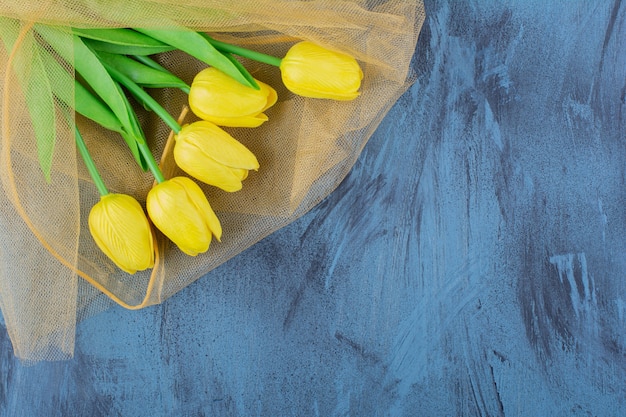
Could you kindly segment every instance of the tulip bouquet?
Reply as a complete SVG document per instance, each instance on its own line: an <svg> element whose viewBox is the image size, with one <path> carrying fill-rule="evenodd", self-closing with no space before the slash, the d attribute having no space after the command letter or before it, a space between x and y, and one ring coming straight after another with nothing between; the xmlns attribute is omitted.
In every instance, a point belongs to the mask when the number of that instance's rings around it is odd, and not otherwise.
<svg viewBox="0 0 626 417"><path fill-rule="evenodd" d="M326 49L311 42L297 42L282 59L216 40L206 34L184 28L160 30L137 28L94 29L62 28L38 24L33 28L44 66L61 74L71 62L76 75L74 99L52 88L54 98L72 106L73 110L104 127L120 134L138 164L152 173L156 183L146 197L147 218L140 203L128 194L109 193L77 127L75 133L77 148L102 198L91 210L88 219L89 230L99 248L121 269L131 274L154 266L154 240L151 223L188 255L193 256L206 252L213 238L221 240L222 230L220 222L200 187L188 177L165 178L149 147L135 110L127 95L155 113L172 130L175 143L173 154L177 165L192 178L228 192L239 191L250 170L259 170L259 164L254 154L219 126L256 128L269 119L265 112L277 102L277 92L273 87L253 77L235 57L237 55L279 67L285 87L300 96L346 101L357 98L363 74L359 65L353 57ZM181 126L146 90L155 87L179 89L188 94L189 107L200 120ZM190 86L152 59L151 54L180 50L209 65L195 76ZM43 125L39 131L40 163L44 175L48 178L54 138ZM4 30L4 42L10 49L19 33ZM18 22L5 20L4 26L18 28ZM65 77L75 77L69 70ZM38 103L32 103L31 108L39 108Z"/></svg>
<svg viewBox="0 0 626 417"><path fill-rule="evenodd" d="M116 304L132 310L160 303L200 277L309 211L343 181L384 115L413 81L410 63L424 16L422 0L288 0L201 0L67 1L0 1L0 98L0 306L16 355L27 360L62 359L72 355L76 322Z"/></svg>

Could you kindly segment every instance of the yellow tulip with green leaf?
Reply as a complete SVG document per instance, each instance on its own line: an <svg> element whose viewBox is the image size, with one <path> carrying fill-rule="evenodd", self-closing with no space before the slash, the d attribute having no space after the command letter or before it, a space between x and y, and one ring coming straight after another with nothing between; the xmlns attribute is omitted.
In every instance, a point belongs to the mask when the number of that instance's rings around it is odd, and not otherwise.
<svg viewBox="0 0 626 417"><path fill-rule="evenodd" d="M291 92L306 97L345 101L352 100L359 96L359 90L364 74L355 58L346 54L330 50L309 41L302 41L293 45L282 59L277 57L251 50L214 39L206 34L202 34L217 50L225 54L233 54L280 68L283 83Z"/></svg>
<svg viewBox="0 0 626 417"><path fill-rule="evenodd" d="M220 126L237 127L258 127L269 119L264 112L277 102L277 93L272 87L256 79L259 89L257 89L241 84L231 77L211 66L199 72L194 78L189 93L189 105L194 114L202 119Z"/></svg>
<svg viewBox="0 0 626 417"><path fill-rule="evenodd" d="M41 65L35 67L36 79L53 76L61 82L51 84L43 92L44 100L28 100L30 115L43 115L33 121L41 168L49 181L54 137L52 96L77 112L106 128L119 133L126 142L132 155L144 170L151 170L158 184L148 193L146 205L152 222L185 253L194 256L207 250L213 237L221 238L221 225L199 186L189 178L181 177L166 180L148 146L138 118L123 88L142 104L163 119L176 135L175 158L181 168L198 179L227 191L239 191L249 171L260 168L257 159L247 148L217 126L256 127L268 120L264 112L277 102L277 93L272 87L255 79L233 55L237 55L279 67L286 87L294 93L308 97L351 100L358 96L363 73L354 57L326 49L307 41L295 44L282 59L214 40L206 34L177 27L161 30L141 28L91 29L65 28L36 24L34 29L43 45L37 51ZM153 229L136 199L123 194L110 194L102 182L77 130L77 144L102 198L92 209L89 220L90 230L98 246L121 268L130 273L154 266ZM205 120L181 127L143 88L174 87L188 93L190 106L196 115ZM149 55L172 50L184 51L211 66L197 74L191 87L151 59ZM4 44L13 45L19 34L19 22L4 19L6 30L0 32ZM27 91L32 91L36 84L20 79ZM73 78L73 71L66 71L63 61L80 76L80 82ZM58 87L74 83L73 91ZM32 36L25 41L35 42Z"/></svg>
<svg viewBox="0 0 626 417"><path fill-rule="evenodd" d="M130 274L153 267L155 258L153 230L143 209L137 200L129 195L109 192L100 175L81 135L77 127L75 129L75 137L77 148L94 183L100 194L100 201L91 208L88 218L88 224L90 232L95 242L102 252L108 257L121 269Z"/></svg>
<svg viewBox="0 0 626 417"><path fill-rule="evenodd" d="M260 167L255 155L230 135L212 122L203 120L188 124L182 127L172 116L135 82L144 77L138 76L135 64L129 65L128 60L113 59L105 54L102 59L106 67L113 77L121 83L141 102L156 113L172 130L175 134L174 158L181 169L198 180L230 192L242 189L242 181L247 178L249 170L256 170ZM244 86L223 74L224 82L228 83L232 82L247 90L250 97L265 89L261 83L260 91ZM275 93L271 102L275 102ZM233 86L233 92L238 89ZM136 69L131 71L132 67Z"/></svg>

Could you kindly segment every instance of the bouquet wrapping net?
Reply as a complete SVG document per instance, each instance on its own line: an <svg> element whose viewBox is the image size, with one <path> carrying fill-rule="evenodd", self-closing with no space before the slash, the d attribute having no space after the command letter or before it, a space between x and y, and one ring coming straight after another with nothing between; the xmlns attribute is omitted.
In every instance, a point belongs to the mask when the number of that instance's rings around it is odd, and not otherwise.
<svg viewBox="0 0 626 417"><path fill-rule="evenodd" d="M115 302L127 308L136 309L162 302L201 276L273 232L304 214L334 189L346 175L381 119L410 83L410 62L424 17L423 3L417 0L291 1L256 0L231 2L216 0L58 1L18 2L3 0L0 7L0 16L19 20L14 47L0 47L3 80L0 84L2 128L0 147L0 306L16 356L28 361L55 360L72 357L76 323L85 317L111 306ZM278 68L241 59L253 76L277 89L279 102L266 112L270 120L257 129L225 128L256 155L261 167L244 181L243 190L231 194L201 184L225 231L221 242L212 243L209 251L196 257L187 256L157 232L157 259L154 269L129 275L121 271L96 247L88 230L87 215L100 196L74 146L73 123L78 125L109 191L130 194L144 205L147 192L153 186L153 177L138 167L120 136L78 116L68 122L59 110L54 113L56 133L50 181L46 181L39 164L37 145L28 108L28 96L40 94L38 82L47 82L72 92L74 85L54 76L43 79L30 33L32 22L75 27L168 27L172 23L211 33L215 38L280 57L298 40L308 40L356 57L365 74L359 99L347 102L302 98L284 89ZM181 175L165 151L169 130L156 116L137 110L154 156L162 161L167 176ZM178 51L157 55L156 60L188 83L206 65ZM179 115L187 103L187 96L179 90L165 89L149 91L173 115ZM189 113L184 122L196 120Z"/></svg>

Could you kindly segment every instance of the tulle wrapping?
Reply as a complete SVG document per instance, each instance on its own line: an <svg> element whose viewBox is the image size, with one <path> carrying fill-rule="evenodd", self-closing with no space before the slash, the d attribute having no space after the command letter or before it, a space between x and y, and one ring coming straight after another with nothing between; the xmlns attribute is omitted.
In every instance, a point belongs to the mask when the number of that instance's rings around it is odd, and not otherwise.
<svg viewBox="0 0 626 417"><path fill-rule="evenodd" d="M72 125L57 112L56 139L50 181L45 180L37 158L37 148L27 105L24 81L38 82L41 75L28 35L14 49L0 48L3 81L0 85L2 126L0 149L0 306L16 356L26 361L57 360L73 356L76 322L117 302L132 310L161 302L214 268L308 211L340 184L382 118L411 82L410 62L424 18L424 6L419 0L289 1L258 0L229 2L219 0L61 1L20 1L1 1L0 16L21 20L21 31L27 33L31 22L79 27L170 27L175 24L213 33L215 38L280 57L298 40L307 40L352 55L359 61L365 74L359 99L347 102L301 98L284 89L278 68L241 59L253 76L278 90L279 102L266 112L270 120L258 128L225 128L256 155L260 164L259 172L251 172L241 191L229 193L201 184L225 231L221 243L213 242L208 252L193 258L184 254L159 234L157 240L157 258L154 269L129 275L120 270L98 250L88 231L87 213L100 197L75 149ZM132 195L143 205L154 178L137 166L120 136L76 115L76 122L110 191ZM206 65L182 53L172 52L156 56L159 62L188 83ZM169 131L159 119L138 109L144 130L157 161L163 155ZM150 92L173 115L178 115L187 103L187 96L178 90L164 89ZM172 164L168 152L163 159L168 176L182 174ZM20 63L21 73L7 67L8 59ZM51 77L50 84L57 86L64 81ZM184 122L196 120L189 113ZM73 85L60 86L73 92Z"/></svg>

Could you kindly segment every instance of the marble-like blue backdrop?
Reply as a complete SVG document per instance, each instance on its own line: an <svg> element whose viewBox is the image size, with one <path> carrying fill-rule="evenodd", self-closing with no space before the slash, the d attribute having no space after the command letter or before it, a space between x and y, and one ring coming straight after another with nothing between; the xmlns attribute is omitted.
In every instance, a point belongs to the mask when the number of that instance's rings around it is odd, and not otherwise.
<svg viewBox="0 0 626 417"><path fill-rule="evenodd" d="M618 0L611 2L566 1L558 2L474 0L452 2L427 0L427 18L414 59L417 81L385 118L348 177L335 192L303 218L257 244L159 306L132 313L115 307L78 325L75 360L24 366L14 359L6 332L0 334L0 416L626 416L626 4Z"/></svg>

